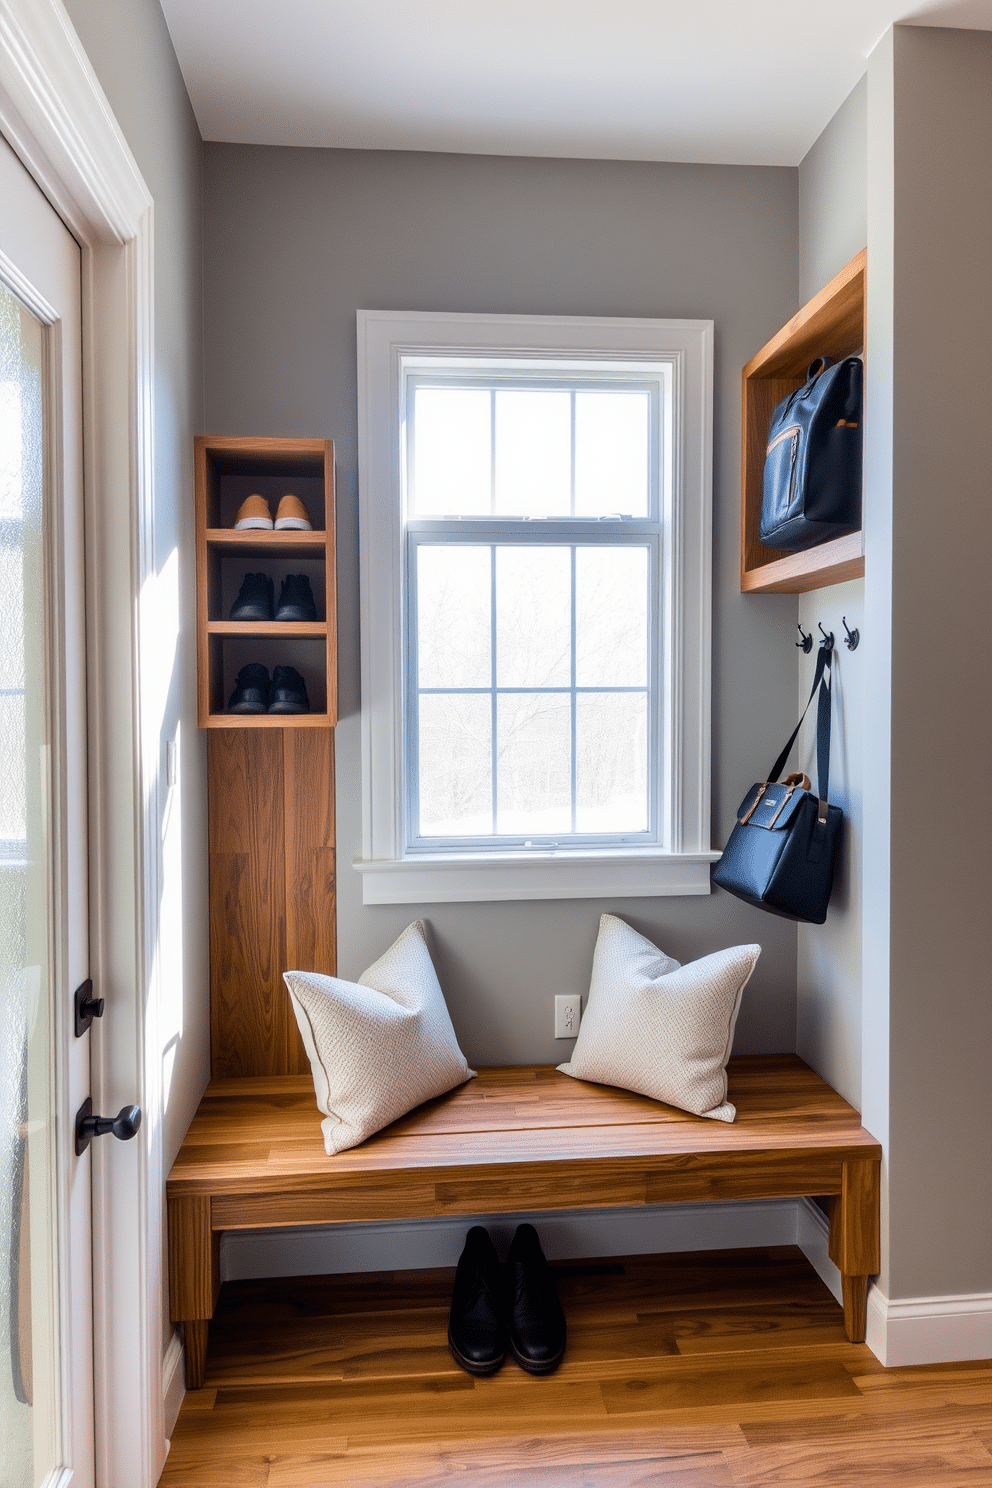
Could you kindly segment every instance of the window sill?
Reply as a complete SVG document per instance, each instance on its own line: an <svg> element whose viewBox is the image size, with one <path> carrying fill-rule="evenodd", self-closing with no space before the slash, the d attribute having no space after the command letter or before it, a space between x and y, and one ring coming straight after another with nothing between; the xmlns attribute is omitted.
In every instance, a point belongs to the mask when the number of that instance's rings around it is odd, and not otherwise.
<svg viewBox="0 0 992 1488"><path fill-rule="evenodd" d="M710 894L710 864L720 859L720 852L669 854L637 849L627 852L567 851L462 855L420 855L397 860L355 860L353 866L362 876L364 905L587 898L612 898L703 895Z"/></svg>

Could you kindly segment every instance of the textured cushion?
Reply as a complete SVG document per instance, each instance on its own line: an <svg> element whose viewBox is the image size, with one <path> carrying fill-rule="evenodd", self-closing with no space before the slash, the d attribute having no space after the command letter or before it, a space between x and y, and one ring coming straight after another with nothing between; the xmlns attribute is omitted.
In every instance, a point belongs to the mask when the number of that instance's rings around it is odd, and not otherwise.
<svg viewBox="0 0 992 1488"><path fill-rule="evenodd" d="M617 917L605 913L601 918L588 997L571 1061L557 1068L576 1078L627 1088L700 1116L732 1122L737 1112L727 1100L726 1064L730 1055L741 995L761 952L756 943L722 950L682 967Z"/></svg>
<svg viewBox="0 0 992 1488"><path fill-rule="evenodd" d="M409 925L389 950L354 983L312 972L290 971L283 974L310 1062L328 1155L353 1146L423 1102L453 1088L474 1076L459 1048L426 942L421 921Z"/></svg>

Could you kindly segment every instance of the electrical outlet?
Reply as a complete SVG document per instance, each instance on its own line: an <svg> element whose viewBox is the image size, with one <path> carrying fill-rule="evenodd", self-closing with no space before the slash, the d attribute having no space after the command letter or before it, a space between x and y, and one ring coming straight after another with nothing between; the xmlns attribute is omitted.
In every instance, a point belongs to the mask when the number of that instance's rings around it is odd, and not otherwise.
<svg viewBox="0 0 992 1488"><path fill-rule="evenodd" d="M575 1038L578 1032L581 1014L581 997L565 995L556 995L554 1000L555 1006L555 1039Z"/></svg>

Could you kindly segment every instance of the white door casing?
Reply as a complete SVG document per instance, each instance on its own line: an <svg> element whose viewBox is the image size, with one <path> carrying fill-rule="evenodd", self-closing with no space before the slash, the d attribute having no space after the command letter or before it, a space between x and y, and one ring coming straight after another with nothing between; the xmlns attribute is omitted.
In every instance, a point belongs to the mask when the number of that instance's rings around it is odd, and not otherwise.
<svg viewBox="0 0 992 1488"><path fill-rule="evenodd" d="M0 130L81 246L82 270L90 820L91 970L97 992L108 1000L106 1016L91 1030L93 1106L105 1112L135 1100L146 1116L134 1142L100 1141L93 1146L94 1311L97 1481L101 1488L155 1488L165 1456L162 1389L162 1172L159 1059L155 1050L159 996L156 977L159 889L157 834L165 782L158 779L159 725L142 703L139 665L151 631L153 605L152 358L153 230L151 197L60 0L0 0Z"/></svg>

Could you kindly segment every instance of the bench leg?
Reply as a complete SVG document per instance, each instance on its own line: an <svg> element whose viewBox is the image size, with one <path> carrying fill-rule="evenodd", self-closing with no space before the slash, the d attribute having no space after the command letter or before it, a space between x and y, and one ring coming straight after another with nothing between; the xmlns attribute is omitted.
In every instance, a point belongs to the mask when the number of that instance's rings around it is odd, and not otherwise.
<svg viewBox="0 0 992 1488"><path fill-rule="evenodd" d="M189 1390L200 1388L204 1381L209 1322L214 1312L220 1288L219 1267L219 1234L211 1228L211 1202L209 1196L168 1198L170 1305L172 1320L184 1324L186 1386Z"/></svg>
<svg viewBox="0 0 992 1488"><path fill-rule="evenodd" d="M183 1324L186 1389L200 1389L204 1382L209 1320L186 1320Z"/></svg>
<svg viewBox="0 0 992 1488"><path fill-rule="evenodd" d="M841 1273L845 1331L848 1341L864 1342L866 1329L867 1293L868 1277L878 1271L880 1265L879 1242L879 1162L874 1160L852 1160L843 1165L841 1193L831 1198L829 1254Z"/></svg>
<svg viewBox="0 0 992 1488"><path fill-rule="evenodd" d="M866 1331L868 1276L842 1274L842 1291L845 1333L850 1342L864 1342Z"/></svg>

